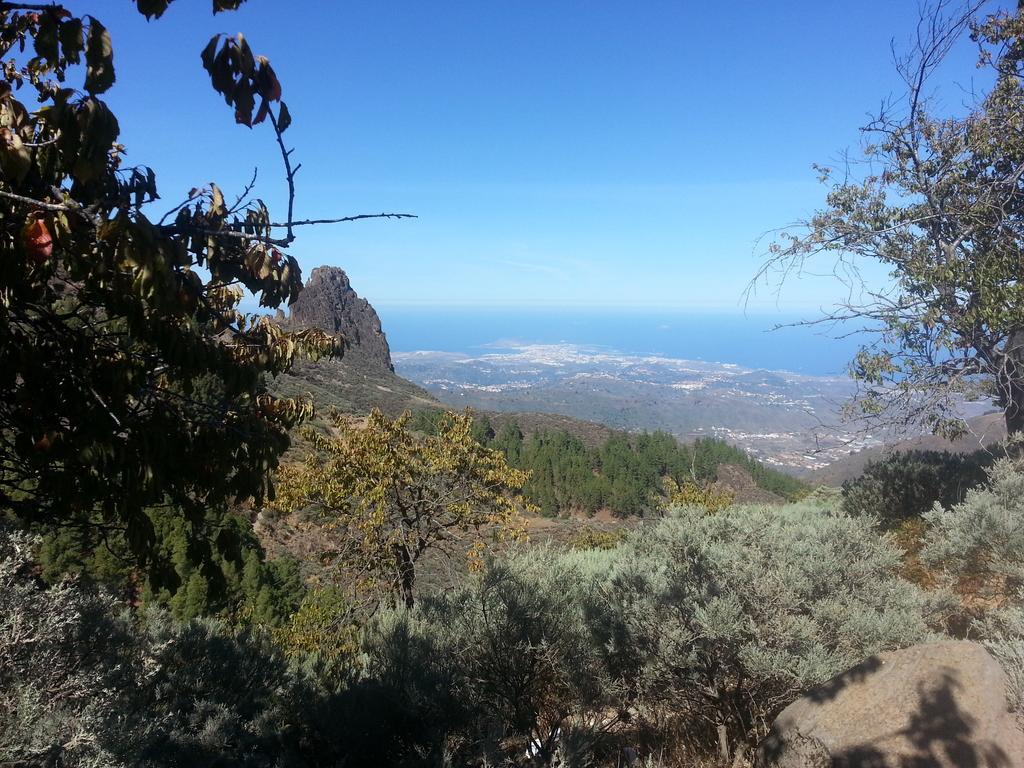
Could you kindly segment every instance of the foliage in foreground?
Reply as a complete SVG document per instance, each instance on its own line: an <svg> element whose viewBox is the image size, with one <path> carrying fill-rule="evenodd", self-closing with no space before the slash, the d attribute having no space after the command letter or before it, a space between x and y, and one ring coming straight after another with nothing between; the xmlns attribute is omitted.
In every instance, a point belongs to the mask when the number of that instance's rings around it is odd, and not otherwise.
<svg viewBox="0 0 1024 768"><path fill-rule="evenodd" d="M740 755L764 733L777 711L808 687L826 679L877 651L917 643L948 623L948 592L926 592L897 576L901 553L868 517L850 517L837 510L838 499L819 496L784 507L681 508L599 548L527 548L487 560L484 568L459 587L419 599L415 607L384 610L361 631L346 623L345 596L325 589L310 591L293 617L277 630L202 619L179 623L159 608L136 613L79 577L46 586L30 556L35 543L19 535L3 537L0 571L0 683L0 759L57 758L67 766L353 765L521 764L528 752L544 763L558 755L565 765L615 765L627 744L646 754ZM1016 707L1024 703L1024 616L1019 588L1024 581L1024 478L1021 466L1006 458L959 505L929 511L925 558L962 595L975 620L967 634L987 643L1008 670ZM972 603L967 586L983 599Z"/></svg>
<svg viewBox="0 0 1024 768"><path fill-rule="evenodd" d="M302 742L317 720L317 701L308 682L294 671L267 632L257 627L233 629L214 619L203 619L180 623L159 609L136 613L83 581L71 579L48 588L36 578L30 556L33 542L24 536L4 536L0 544L0 590L5 595L0 610L0 760L67 766L255 766L311 764L312 751Z"/></svg>
<svg viewBox="0 0 1024 768"><path fill-rule="evenodd" d="M648 748L666 744L666 734L685 732L691 744L705 750L742 751L763 734L775 713L808 686L824 680L879 650L912 644L928 636L929 602L921 591L893 575L900 553L865 520L855 520L811 502L780 508L737 508L712 515L695 508L679 510L663 521L640 529L616 549L560 552L542 547L494 562L467 587L424 600L415 611L383 615L365 641L373 673L349 695L378 695L381 680L396 680L388 700L421 729L413 740L416 754L458 755L457 765L532 751L549 758L557 745L614 762L614 750L628 740L644 741ZM430 690L456 691L456 706L429 697ZM409 743L393 736L378 741L391 745ZM381 761L396 761L395 754L379 754Z"/></svg>
<svg viewBox="0 0 1024 768"><path fill-rule="evenodd" d="M268 309L293 301L303 286L297 261L282 251L294 240L291 204L286 222L275 222L264 204L244 189L233 204L214 183L175 194L180 202L158 208L157 176L150 167L129 165L117 118L103 97L115 84L113 40L96 16L74 14L59 5L1 3L0 8L0 174L0 458L0 512L42 529L94 527L104 534L119 532L125 553L145 564L162 543L149 509L164 504L194 526L239 498L266 496L270 474L288 443L287 430L311 414L310 401L273 398L266 390L263 376L283 372L303 353L314 357L336 351L337 341L320 331L284 332L266 316L243 314L239 304L246 292ZM211 39L201 58L213 86L233 109L235 120L250 127L267 119L280 143L290 121L273 68L241 37ZM162 14L169 1L137 3L147 17ZM214 10L235 9L242 0L214 0Z"/></svg>
<svg viewBox="0 0 1024 768"><path fill-rule="evenodd" d="M924 540L923 560L942 573L949 587L962 597L961 619L968 623L968 633L985 641L991 652L1003 663L1009 677L1011 705L1024 720L1024 466L1019 458L1002 458L990 468L986 484L968 492L962 503L949 507L937 504L924 517L930 528ZM1019 443L1010 445L1011 453L1019 448Z"/></svg>

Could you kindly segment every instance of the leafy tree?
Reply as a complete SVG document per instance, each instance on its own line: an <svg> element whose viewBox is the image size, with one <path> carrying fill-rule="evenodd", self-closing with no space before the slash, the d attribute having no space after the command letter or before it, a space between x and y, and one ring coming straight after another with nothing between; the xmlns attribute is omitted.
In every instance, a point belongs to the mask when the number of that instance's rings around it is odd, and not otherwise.
<svg viewBox="0 0 1024 768"><path fill-rule="evenodd" d="M965 397L992 397L1004 410L1009 433L1024 430L1024 286L1022 274L1024 187L1024 93L1020 76L1024 70L1023 23L1020 11L997 13L977 24L973 14L983 3L971 1L964 12L948 16L949 3L937 2L922 18L910 53L896 63L908 89L903 100L887 107L863 129L866 139L862 160L843 169L820 168L822 182L830 185L826 207L774 242L759 277L794 274L820 259L831 263L850 288L849 299L819 322L852 321L878 333L877 340L860 350L850 370L862 386L851 413L868 421L924 424L948 436L965 430L957 405ZM938 104L928 97L932 77L950 49L968 28L981 47L981 64L995 80L991 88L962 114L940 114ZM867 261L882 264L892 277L888 286L869 286L860 280L860 269Z"/></svg>
<svg viewBox="0 0 1024 768"><path fill-rule="evenodd" d="M249 521L234 513L210 510L198 524L181 515L179 509L158 507L145 510L154 528L154 541L143 568L134 559L122 532L105 530L98 516L94 516L95 525L58 528L42 537L37 555L43 578L53 585L69 575L83 576L122 598L141 605L164 605L179 619L217 615L274 626L282 624L298 607L306 590L297 559L287 556L268 561Z"/></svg>
<svg viewBox="0 0 1024 768"><path fill-rule="evenodd" d="M127 164L117 118L102 97L115 83L112 39L95 16L77 16L59 5L0 2L0 56L6 57L0 89L0 352L0 509L36 526L91 526L122 533L131 553L144 561L159 544L149 507L169 504L197 526L210 509L225 509L231 500L268 494L270 474L288 443L287 429L311 414L311 401L272 398L263 377L287 370L298 354L315 356L338 352L338 341L318 331L284 332L266 316L242 314L238 303L247 291L269 308L293 301L302 287L298 263L282 250L293 242L299 222L293 218L294 170L282 136L291 122L278 79L266 58L254 55L244 37L214 37L202 52L202 64L241 125L269 123L281 148L289 191L288 218L277 223L260 200L250 199L251 185L232 203L215 183L182 193L180 202L159 212L155 171ZM161 16L171 0L137 0L138 10L148 17ZM243 0L213 0L214 12L236 8Z"/></svg>
<svg viewBox="0 0 1024 768"><path fill-rule="evenodd" d="M314 447L304 464L285 465L279 473L277 508L291 512L311 506L325 526L339 533L340 563L396 595L407 605L413 605L417 562L430 551L449 556L460 550L477 562L487 538L497 542L522 536L520 512L524 505L519 493L527 481L526 473L509 468L501 453L482 447L473 437L471 415L448 413L439 418L436 436L419 436L408 429L409 413L393 421L374 410L363 425L353 424L347 417L338 414L333 422L338 437L327 436L308 428L304 434Z"/></svg>
<svg viewBox="0 0 1024 768"><path fill-rule="evenodd" d="M691 484L701 488L708 487L716 480L719 466L723 464L737 464L748 472L758 486L789 500L802 499L809 491L808 485L795 478L761 464L741 449L714 438L700 438L691 444L682 444L673 436L664 432L634 434L614 433L600 447L588 447L579 439L565 430L539 430L526 437L516 421L508 421L496 434L488 421L474 417L474 436L486 447L502 451L511 466L531 473L523 495L539 507L541 514L552 517L580 512L591 515L604 508L619 517L638 516L654 511L668 502L671 490ZM419 411L411 418L410 427L426 434L435 434L442 413L438 411Z"/></svg>
<svg viewBox="0 0 1024 768"><path fill-rule="evenodd" d="M718 489L710 485L699 485L691 481L678 485L671 481L668 487L670 505L681 507L693 507L701 509L713 514L731 506L734 502L736 496L727 490Z"/></svg>
<svg viewBox="0 0 1024 768"><path fill-rule="evenodd" d="M273 638L291 661L301 668L308 677L333 690L351 681L358 666L357 661L361 624L357 612L358 606L353 604L342 590L336 587L327 586L310 589L304 596L297 608L283 625L273 630Z"/></svg>
<svg viewBox="0 0 1024 768"><path fill-rule="evenodd" d="M519 466L523 449L524 435L518 423L513 420L505 424L488 447L501 451L514 466Z"/></svg>

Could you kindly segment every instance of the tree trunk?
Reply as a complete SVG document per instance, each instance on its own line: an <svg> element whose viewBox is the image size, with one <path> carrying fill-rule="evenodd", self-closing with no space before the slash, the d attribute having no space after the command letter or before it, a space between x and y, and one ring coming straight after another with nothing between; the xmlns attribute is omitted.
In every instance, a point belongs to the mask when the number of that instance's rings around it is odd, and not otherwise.
<svg viewBox="0 0 1024 768"><path fill-rule="evenodd" d="M1017 329L1011 333L1007 342L1005 355L1006 362L1000 388L1004 407L1004 416L1008 435L1012 436L1019 433L1024 433L1024 329Z"/></svg>
<svg viewBox="0 0 1024 768"><path fill-rule="evenodd" d="M399 588L405 607L411 609L414 604L413 590L415 574L413 560L407 548L400 545L395 545L394 550L399 579Z"/></svg>
<svg viewBox="0 0 1024 768"><path fill-rule="evenodd" d="M1014 392L1014 396L1007 405L1005 417L1007 432L1009 436L1024 432L1024 388L1016 387Z"/></svg>
<svg viewBox="0 0 1024 768"><path fill-rule="evenodd" d="M731 751L729 746L727 726L723 723L719 723L717 727L718 744L720 761L723 766L729 766Z"/></svg>

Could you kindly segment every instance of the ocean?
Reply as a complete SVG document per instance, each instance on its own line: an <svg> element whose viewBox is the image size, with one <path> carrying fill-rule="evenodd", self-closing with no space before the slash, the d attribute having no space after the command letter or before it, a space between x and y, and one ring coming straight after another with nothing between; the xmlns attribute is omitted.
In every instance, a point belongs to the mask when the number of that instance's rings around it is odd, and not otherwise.
<svg viewBox="0 0 1024 768"><path fill-rule="evenodd" d="M755 369L782 370L818 376L843 374L864 337L834 338L842 330L819 327L788 327L772 330L776 325L794 322L801 318L777 315L688 313L676 310L478 307L384 306L376 308L393 352L434 351L455 352L475 356L529 344L570 344L600 348L632 355L656 355L672 358L734 364Z"/></svg>

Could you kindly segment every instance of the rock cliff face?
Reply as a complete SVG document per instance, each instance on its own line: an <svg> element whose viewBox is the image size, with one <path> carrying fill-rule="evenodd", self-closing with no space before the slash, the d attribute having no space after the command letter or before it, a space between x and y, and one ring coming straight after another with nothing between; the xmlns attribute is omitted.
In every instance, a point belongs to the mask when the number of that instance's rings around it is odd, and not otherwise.
<svg viewBox="0 0 1024 768"><path fill-rule="evenodd" d="M360 298L352 288L349 279L343 270L336 267L323 266L314 269L298 299L292 305L286 323L292 328L318 328L327 332L341 334L345 341L345 359L394 371L387 340L376 312L366 299Z"/></svg>

